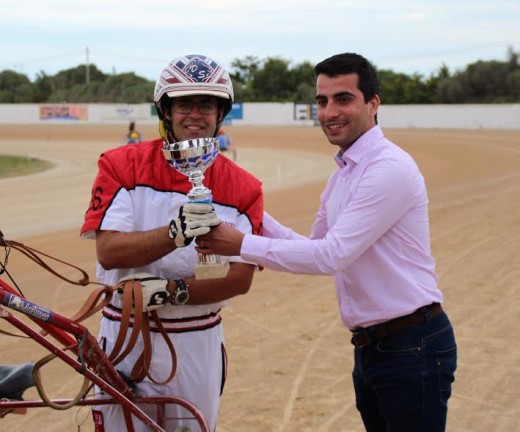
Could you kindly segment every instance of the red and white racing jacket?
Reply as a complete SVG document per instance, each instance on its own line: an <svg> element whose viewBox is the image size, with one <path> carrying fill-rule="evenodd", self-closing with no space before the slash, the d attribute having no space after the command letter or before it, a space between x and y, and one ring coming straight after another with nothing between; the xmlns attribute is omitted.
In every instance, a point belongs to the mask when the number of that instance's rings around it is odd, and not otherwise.
<svg viewBox="0 0 520 432"><path fill-rule="evenodd" d="M98 161L98 173L93 184L91 200L81 231L82 238L95 238L96 230L113 230L123 232L145 231L168 225L171 220L177 217L180 206L187 202L187 194L192 187L187 176L178 172L168 164L162 152L163 140L158 139L129 146L123 146L103 152ZM212 191L214 209L221 220L245 233L260 234L263 214L263 195L261 181L224 156L220 154L204 174L204 185ZM147 266L135 269L123 269L105 270L97 263L97 280L105 284L114 285L122 277L134 272L147 272L162 278L174 279L193 276L197 258L194 241L190 246L178 249ZM169 305L159 309L159 315L168 318L177 318L207 315L219 311L227 302L207 305L186 305L179 309ZM119 307L117 294L112 305ZM231 257L230 261L243 261L238 257Z"/></svg>

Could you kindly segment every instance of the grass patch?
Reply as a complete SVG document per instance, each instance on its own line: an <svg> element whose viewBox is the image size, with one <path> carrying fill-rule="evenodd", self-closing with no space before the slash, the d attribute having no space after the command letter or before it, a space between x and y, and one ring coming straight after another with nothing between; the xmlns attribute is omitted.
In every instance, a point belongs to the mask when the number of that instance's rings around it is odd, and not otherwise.
<svg viewBox="0 0 520 432"><path fill-rule="evenodd" d="M0 178L28 175L50 169L53 165L51 162L39 159L20 156L0 155Z"/></svg>

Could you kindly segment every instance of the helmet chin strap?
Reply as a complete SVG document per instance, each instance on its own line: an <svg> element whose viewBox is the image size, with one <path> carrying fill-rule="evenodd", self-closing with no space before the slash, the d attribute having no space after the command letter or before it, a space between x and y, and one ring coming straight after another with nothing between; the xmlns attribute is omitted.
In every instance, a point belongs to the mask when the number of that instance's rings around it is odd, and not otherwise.
<svg viewBox="0 0 520 432"><path fill-rule="evenodd" d="M170 133L167 128L167 123L164 119L160 119L159 122L159 132L162 139L165 144L170 144L170 143L175 141L173 134Z"/></svg>
<svg viewBox="0 0 520 432"><path fill-rule="evenodd" d="M171 122L162 112L162 108L160 103L156 103L156 111L159 119L159 123L158 127L160 136L163 140L164 144L168 144L174 141L173 132L171 126Z"/></svg>

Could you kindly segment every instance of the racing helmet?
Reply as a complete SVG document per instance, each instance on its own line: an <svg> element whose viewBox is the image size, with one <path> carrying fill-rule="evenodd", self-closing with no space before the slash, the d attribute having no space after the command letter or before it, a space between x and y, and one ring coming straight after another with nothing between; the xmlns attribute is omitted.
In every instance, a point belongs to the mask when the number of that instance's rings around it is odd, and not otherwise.
<svg viewBox="0 0 520 432"><path fill-rule="evenodd" d="M178 97L194 95L209 95L219 97L219 106L223 106L223 116L218 122L213 136L216 136L225 117L231 110L234 97L232 82L228 73L221 65L209 57L202 55L192 55L180 56L170 61L162 71L156 83L154 93L154 101L159 119L159 129L162 137L167 143L174 140L173 132L170 121L165 117L165 110L169 105L168 99Z"/></svg>

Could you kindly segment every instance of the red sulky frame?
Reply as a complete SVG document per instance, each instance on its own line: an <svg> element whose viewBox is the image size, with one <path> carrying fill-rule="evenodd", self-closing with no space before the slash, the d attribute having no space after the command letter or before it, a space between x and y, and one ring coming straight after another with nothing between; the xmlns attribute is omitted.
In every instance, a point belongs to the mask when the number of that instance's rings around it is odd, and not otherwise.
<svg viewBox="0 0 520 432"><path fill-rule="evenodd" d="M110 397L104 398L83 397L75 405L93 405L118 404L122 406L125 418L127 432L135 432L132 418L132 414L140 420L154 432L166 432L163 428L165 420L165 407L169 404L179 405L186 409L191 415L190 419L196 420L201 432L209 432L209 427L200 410L190 402L184 399L172 396L151 396L141 397L135 396L99 346L96 340L84 326L66 317L42 307L23 298L4 280L0 279L0 317L24 333L103 390ZM33 329L6 309L1 305L26 315L60 343L76 355L78 360L74 359L62 348L58 346ZM0 411L21 408L49 407L48 403L43 400L22 401L6 400L0 402ZM152 419L139 408L137 404L156 405L156 420ZM58 405L68 405L73 399L54 399L52 403Z"/></svg>

